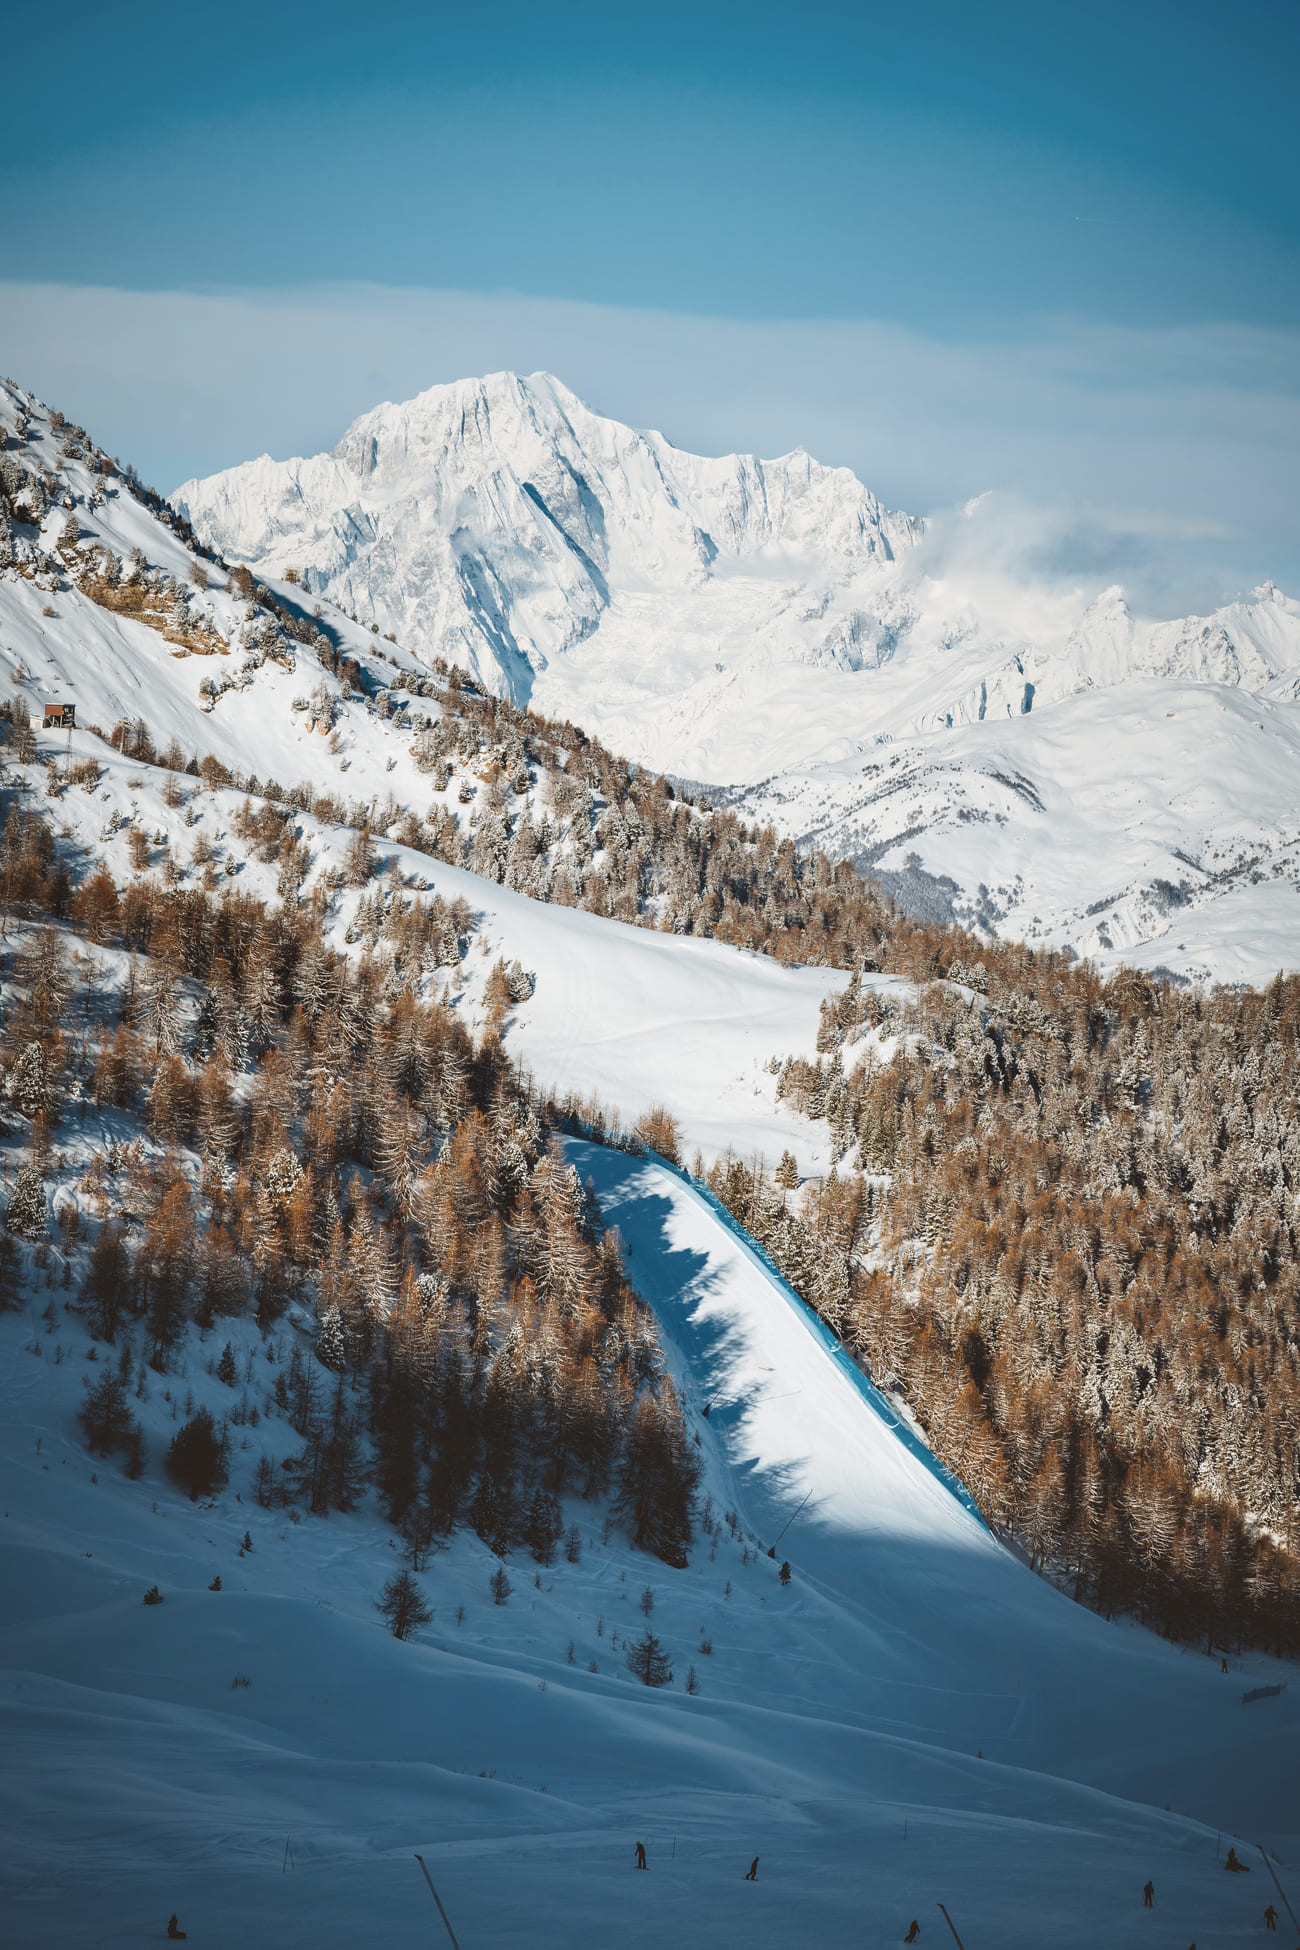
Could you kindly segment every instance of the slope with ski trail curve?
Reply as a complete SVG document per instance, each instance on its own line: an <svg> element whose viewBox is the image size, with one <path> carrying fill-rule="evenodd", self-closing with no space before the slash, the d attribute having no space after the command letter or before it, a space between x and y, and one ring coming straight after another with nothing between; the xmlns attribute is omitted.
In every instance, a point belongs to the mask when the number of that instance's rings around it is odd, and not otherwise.
<svg viewBox="0 0 1300 1950"><path fill-rule="evenodd" d="M1215 1830L1267 1831L1286 1879L1297 1849L1292 1760L1299 1708L1290 1695L1243 1709L1241 1689L1274 1669L1253 1657L1234 1671L1081 1610L1022 1568L900 1442L824 1350L791 1297L691 1186L661 1166L573 1141L569 1150L627 1243L631 1274L659 1315L715 1512L735 1515L676 1572L630 1549L589 1504L567 1500L585 1546L578 1564L510 1559L511 1601L494 1607L486 1589L495 1561L472 1533L459 1533L422 1573L435 1621L402 1646L378 1626L372 1600L397 1558L374 1510L293 1524L246 1496L249 1459L238 1453L228 1490L193 1507L153 1473L139 1485L87 1457L70 1430L83 1352L75 1317L56 1322L63 1361L53 1361L38 1301L0 1322L0 1530L8 1563L0 1606L0 1810L10 1842L3 1897L14 1942L78 1950L154 1938L173 1909L196 1942L320 1946L423 1941L441 1928L413 1856L424 1854L463 1945L751 1944L844 1947L898 1941L914 1915L931 1941L947 1904L969 1948L1035 1942L1212 1950L1254 1942L1268 1893L1258 1854L1251 1878L1223 1876ZM635 1685L615 1644L642 1631L641 1587L676 1674L663 1693ZM158 1388L140 1410L155 1454L172 1424ZM182 1384L203 1400L220 1394L193 1344ZM781 1547L793 1571L786 1589L764 1547L808 1495ZM636 1839L649 1847L650 1875L632 1869ZM144 1609L140 1591L157 1580L166 1602ZM1148 1875L1159 1892L1154 1913L1140 1903Z"/></svg>

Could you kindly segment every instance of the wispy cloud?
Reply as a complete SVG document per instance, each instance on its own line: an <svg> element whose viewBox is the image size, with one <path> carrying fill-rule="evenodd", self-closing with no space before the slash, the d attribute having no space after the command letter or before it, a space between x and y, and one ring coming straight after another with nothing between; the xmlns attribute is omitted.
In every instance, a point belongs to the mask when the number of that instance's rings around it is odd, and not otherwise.
<svg viewBox="0 0 1300 1950"><path fill-rule="evenodd" d="M344 285L270 292L143 292L13 283L0 286L0 364L136 461L161 487L267 451L279 457L330 447L352 417L384 398L401 399L440 381L506 367L553 370L600 411L661 430L683 448L780 453L800 444L827 462L849 466L889 503L925 513L995 488L1032 513L1043 564L1069 574L1071 551L1089 579L1137 563L1156 580L1189 576L1211 596L1269 571L1282 579L1300 576L1300 334L1231 323L1146 331L1047 317L961 341L925 336L880 319L742 321L492 294Z"/></svg>

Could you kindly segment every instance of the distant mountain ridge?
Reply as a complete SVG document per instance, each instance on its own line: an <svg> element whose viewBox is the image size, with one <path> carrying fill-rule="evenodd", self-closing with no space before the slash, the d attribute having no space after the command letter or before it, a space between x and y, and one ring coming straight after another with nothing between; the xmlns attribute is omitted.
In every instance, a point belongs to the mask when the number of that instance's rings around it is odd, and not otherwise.
<svg viewBox="0 0 1300 1950"><path fill-rule="evenodd" d="M800 450L776 460L698 457L591 411L553 377L504 373L450 384L361 416L329 455L278 463L266 457L178 490L172 500L206 541L271 581L294 568L313 597L394 638L411 661L443 656L473 672L490 690L584 727L641 764L728 790L740 811L872 871L913 910L1202 977L1265 979L1275 967L1300 964L1300 605L1270 583L1201 617L1136 615L1122 588L1031 581L1003 567L999 508L978 503L934 525L888 509L847 469L825 467Z"/></svg>
<svg viewBox="0 0 1300 1950"><path fill-rule="evenodd" d="M657 432L639 432L596 414L550 375L501 373L436 387L403 405L385 404L356 420L330 454L276 464L267 457L179 488L173 498L213 545L272 574L299 567L306 585L431 658L441 654L521 704L528 701L541 674L594 633L621 595L697 590L749 563L771 583L789 556L833 559L850 578L896 559L919 539L923 523L886 510L847 469L825 467L800 450L772 462L741 455L710 460L679 451ZM854 639L855 619L827 603L791 643L805 656L835 658Z"/></svg>
<svg viewBox="0 0 1300 1950"><path fill-rule="evenodd" d="M985 575L960 574L926 548L926 522L886 508L847 468L827 468L800 449L769 462L741 454L706 459L593 412L553 376L505 373L435 387L404 404L384 404L357 419L330 453L306 460L257 460L179 488L172 500L210 544L269 576L297 568L306 586L429 660L441 654L512 700L580 721L638 760L691 777L744 786L791 765L842 759L877 742L1027 712L1081 692L1145 677L1300 691L1300 607L1270 585L1207 616L1153 621L1133 617L1120 588L1046 596Z"/></svg>

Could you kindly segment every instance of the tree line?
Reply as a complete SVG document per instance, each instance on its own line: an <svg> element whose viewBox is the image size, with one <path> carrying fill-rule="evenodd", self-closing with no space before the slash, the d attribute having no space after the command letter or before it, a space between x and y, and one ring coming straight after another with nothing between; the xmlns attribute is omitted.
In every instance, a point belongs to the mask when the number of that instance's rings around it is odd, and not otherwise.
<svg viewBox="0 0 1300 1950"><path fill-rule="evenodd" d="M650 1313L628 1285L619 1249L491 1029L476 1043L452 1009L419 1000L400 969L447 956L470 917L431 903L388 960L336 954L323 943L319 905L269 908L241 893L169 890L143 878L120 890L101 866L70 894L36 818L11 805L0 840L12 902L60 910L92 940L132 950L126 982L106 996L93 960L71 961L62 929L45 922L26 930L10 971L16 992L0 1041L8 1122L25 1139L38 1219L8 1233L0 1291L16 1298L15 1239L40 1240L48 1224L39 1187L69 1123L91 1103L124 1111L155 1143L125 1140L96 1151L79 1179L80 1205L94 1220L81 1296L96 1337L125 1351L121 1372L102 1375L87 1434L140 1466L125 1387L138 1361L166 1374L191 1323L204 1335L249 1315L269 1334L290 1307L306 1308L317 1322L311 1354L299 1348L277 1374L274 1403L295 1440L263 1454L253 1488L264 1502L293 1501L318 1511L352 1507L369 1486L418 1556L457 1523L470 1523L499 1554L525 1544L545 1563L559 1540L562 1495L608 1499L638 1545L680 1565L691 1542L696 1463ZM56 1221L68 1247L81 1237L78 1206L66 1200Z"/></svg>
<svg viewBox="0 0 1300 1950"><path fill-rule="evenodd" d="M840 1164L798 1201L767 1171L724 1159L709 1181L882 1385L904 1388L940 1457L967 1482L988 1517L1021 1537L1035 1562L1056 1567L1095 1606L1130 1609L1176 1635L1300 1648L1300 1260L1297 1255L1297 1193L1300 1189L1300 977L1278 978L1265 990L1181 990L1126 971L1105 982L1086 964L1056 966L1050 985L1027 958L1014 988L989 950L974 968L956 961L908 1002L894 1002L858 979L823 1008L821 1056L782 1065L777 1090L801 1112L828 1120Z"/></svg>

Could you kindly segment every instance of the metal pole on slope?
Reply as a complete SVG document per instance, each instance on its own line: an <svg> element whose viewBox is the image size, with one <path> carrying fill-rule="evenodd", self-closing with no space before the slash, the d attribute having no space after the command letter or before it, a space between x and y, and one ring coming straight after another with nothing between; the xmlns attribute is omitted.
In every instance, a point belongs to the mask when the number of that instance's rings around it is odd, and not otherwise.
<svg viewBox="0 0 1300 1950"><path fill-rule="evenodd" d="M453 1946L453 1950L459 1950L459 1946L451 1925L422 1856L417 1851L414 1858L419 1862Z"/></svg>
<svg viewBox="0 0 1300 1950"><path fill-rule="evenodd" d="M946 1920L954 1938L959 1946L959 1950L965 1950L960 1937L944 1905L941 1901L938 1905Z"/></svg>
<svg viewBox="0 0 1300 1950"><path fill-rule="evenodd" d="M1267 1854L1262 1845L1257 1843L1259 1849L1293 1925L1300 1932L1300 1925L1282 1888Z"/></svg>
<svg viewBox="0 0 1300 1950"><path fill-rule="evenodd" d="M776 1547L811 1498L813 1492L810 1490L805 1497L795 1512L782 1529L768 1553L769 1558L775 1558Z"/></svg>

